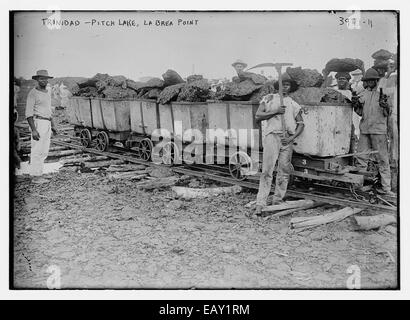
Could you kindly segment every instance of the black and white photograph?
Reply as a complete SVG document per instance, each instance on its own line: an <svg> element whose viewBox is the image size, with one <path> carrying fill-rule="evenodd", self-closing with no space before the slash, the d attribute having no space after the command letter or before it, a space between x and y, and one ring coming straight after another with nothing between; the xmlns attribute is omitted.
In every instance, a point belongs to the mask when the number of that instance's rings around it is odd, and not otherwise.
<svg viewBox="0 0 410 320"><path fill-rule="evenodd" d="M357 9L331 10L109 10L9 10L10 42L9 157L10 189L10 290L86 289L271 290L400 290L400 240L400 196L400 62L404 55L400 53L401 13L391 5L384 10Z"/></svg>

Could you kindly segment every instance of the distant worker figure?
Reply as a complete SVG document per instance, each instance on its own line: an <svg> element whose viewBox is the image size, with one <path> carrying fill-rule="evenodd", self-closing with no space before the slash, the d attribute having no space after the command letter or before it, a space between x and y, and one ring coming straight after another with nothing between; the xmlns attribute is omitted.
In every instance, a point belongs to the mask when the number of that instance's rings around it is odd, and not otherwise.
<svg viewBox="0 0 410 320"><path fill-rule="evenodd" d="M350 101L352 101L352 93L350 81L352 76L347 72L337 72L335 76L337 83L337 88L335 89L339 92L346 98ZM351 135L350 152L354 153L357 149L357 146L360 134L359 123L360 125L360 117L354 112L352 112L352 126Z"/></svg>
<svg viewBox="0 0 410 320"><path fill-rule="evenodd" d="M49 76L47 70L40 70L31 78L37 81L37 86L35 87L28 93L26 107L26 117L32 133L31 140L30 173L33 177L32 183L43 183L48 181L40 176L43 174L44 160L47 158L50 144L51 132L57 133L52 119L51 98L51 94L50 90L47 90L48 79L54 78Z"/></svg>
<svg viewBox="0 0 410 320"><path fill-rule="evenodd" d="M351 83L351 91L354 92L352 93L357 95L366 89L363 87L363 83L362 80L363 74L361 70L357 70L351 73L351 74L353 77Z"/></svg>
<svg viewBox="0 0 410 320"><path fill-rule="evenodd" d="M357 70L351 73L352 77L353 76L350 87L352 92L352 97L356 97L362 93L365 90L362 79L363 78L363 74L361 70ZM353 118L354 134L357 139L358 140L360 136L360 126L361 116L359 115L355 112L353 112Z"/></svg>
<svg viewBox="0 0 410 320"><path fill-rule="evenodd" d="M247 64L241 60L240 59L236 60L233 64L232 62L232 65L237 73L238 75L242 72L244 71L244 70L247 66Z"/></svg>
<svg viewBox="0 0 410 320"><path fill-rule="evenodd" d="M391 166L397 169L398 165L398 125L397 120L398 120L397 97L397 65L396 61L392 59L389 63L388 70L386 74L386 81L384 91L385 94L388 95L392 103L392 111L388 121L388 131L390 142L390 152Z"/></svg>
<svg viewBox="0 0 410 320"><path fill-rule="evenodd" d="M14 144L13 153L14 167L18 169L20 168L21 163L21 159L19 155L20 149L20 136L19 131L16 125L16 124L18 120L18 115L17 106L18 94L20 90L19 82L16 78L14 81L14 108L13 112L14 134Z"/></svg>
<svg viewBox="0 0 410 320"><path fill-rule="evenodd" d="M71 93L63 83L61 83L61 84L59 87L59 92L61 99L61 106L64 110L65 109L68 107L69 103L69 98L71 97Z"/></svg>
<svg viewBox="0 0 410 320"><path fill-rule="evenodd" d="M387 102L382 99L380 94L377 89L378 83L380 77L378 73L374 68L369 68L362 79L365 84L366 90L361 93L358 100L354 102L355 111L362 116L360 124L360 136L358 146L358 153L365 153L373 150L377 151L378 168L381 178L382 189L377 191L384 194L394 195L391 191L391 175L389 163L389 157L387 141L387 121L388 117L384 110L388 107ZM369 154L361 154L357 156L357 166L364 171L367 170Z"/></svg>
<svg viewBox="0 0 410 320"><path fill-rule="evenodd" d="M283 91L283 106L280 105L280 98L279 94L269 94L263 97L255 116L257 121L261 121L266 120L265 130L262 131L263 137L263 154L262 173L260 178L259 189L256 202L255 214L260 214L263 207L266 206L271 187L275 165L278 161L275 190L273 198L273 203L277 203L283 200L286 193L291 169L291 161L293 150L293 140L302 133L304 127L303 120L301 113L301 106L288 96L293 86L293 82L288 74L284 73L282 77ZM283 135L281 117L283 115L286 133Z"/></svg>
<svg viewBox="0 0 410 320"><path fill-rule="evenodd" d="M16 78L14 81L14 108L17 108L18 102L17 104L18 97L20 90L20 85L18 80Z"/></svg>
<svg viewBox="0 0 410 320"><path fill-rule="evenodd" d="M378 82L377 89L378 91L380 87L384 88L385 86L385 82L387 81L385 78L386 74L388 70L389 63L389 59L385 60L376 60L373 67L372 68L377 71L380 80Z"/></svg>
<svg viewBox="0 0 410 320"><path fill-rule="evenodd" d="M350 74L347 72L337 72L335 76L335 77L337 81L337 88L336 90L338 91L348 99L351 100L352 96L352 93L350 89L350 84L349 82L351 78Z"/></svg>

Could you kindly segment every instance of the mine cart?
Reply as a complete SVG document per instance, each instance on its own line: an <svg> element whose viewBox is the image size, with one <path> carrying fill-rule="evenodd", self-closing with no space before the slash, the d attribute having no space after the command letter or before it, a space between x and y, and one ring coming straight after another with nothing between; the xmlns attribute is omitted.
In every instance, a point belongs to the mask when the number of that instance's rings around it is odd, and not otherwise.
<svg viewBox="0 0 410 320"><path fill-rule="evenodd" d="M170 104L159 104L152 100L139 99L137 104L132 105L130 114L131 118L131 139L128 143L132 150L136 151L138 156L144 160L148 160L152 157L153 148L163 137L167 137L168 141L164 143L156 156L162 158L163 162L167 164L175 163L177 159L181 160L182 154L182 146L192 143L202 144L206 136L208 126L207 115L207 103L181 102L174 102ZM198 130L201 134L194 138L189 132L193 129Z"/></svg>
<svg viewBox="0 0 410 320"><path fill-rule="evenodd" d="M322 181L337 181L361 186L365 178L361 175L350 173L353 155L349 153L352 125L352 108L350 104L317 103L302 105L304 124L304 131L294 142L294 152L292 160L293 170L291 175L303 178ZM262 147L262 135L263 129L261 125L255 121L255 115L259 105L256 103L232 101L208 101L209 128L215 129L220 128L229 132L230 137L225 142L230 151L229 158L229 170L232 176L241 180L257 173L261 166L263 148ZM224 143L223 139L218 139L219 143Z"/></svg>
<svg viewBox="0 0 410 320"><path fill-rule="evenodd" d="M158 104L155 100L139 99L124 99L120 100L72 97L68 111L70 123L74 124L76 132L85 148L93 144L99 150L104 151L115 142L120 142L126 147L134 151L136 157L145 161L160 159L163 164L190 163L225 165L233 178L240 180L257 175L260 170L263 156L262 138L263 134L263 126L254 119L259 104L254 102L238 101L174 102L167 104ZM305 128L301 135L294 141L294 152L292 160L292 176L310 180L339 182L351 185L363 185L364 175L354 174L352 165L353 155L349 153L352 125L352 108L350 104L312 103L302 105ZM195 153L196 146L200 146L204 152ZM212 149L210 160L208 152L210 145Z"/></svg>
<svg viewBox="0 0 410 320"><path fill-rule="evenodd" d="M96 98L71 97L69 106L67 112L70 123L74 125L75 134L80 138L81 144L85 147L90 147L92 144L98 150L103 151L107 150L109 146L116 142L124 143L128 140L131 128L130 125L130 106L134 100L120 100Z"/></svg>

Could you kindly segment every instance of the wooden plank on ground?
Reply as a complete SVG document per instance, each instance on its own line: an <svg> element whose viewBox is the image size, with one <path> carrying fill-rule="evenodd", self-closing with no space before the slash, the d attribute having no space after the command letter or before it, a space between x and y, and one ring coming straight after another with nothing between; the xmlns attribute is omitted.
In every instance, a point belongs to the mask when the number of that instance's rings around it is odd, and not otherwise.
<svg viewBox="0 0 410 320"><path fill-rule="evenodd" d="M310 217L298 217L290 219L290 228L292 229L309 228L314 227L332 222L340 221L350 216L358 213L364 210L360 209L347 207L340 210L322 215Z"/></svg>
<svg viewBox="0 0 410 320"><path fill-rule="evenodd" d="M296 208L308 205L313 205L313 200L309 200L304 199L300 200L286 201L280 204L273 205L265 207L262 211L263 212L272 212L284 210L289 209Z"/></svg>

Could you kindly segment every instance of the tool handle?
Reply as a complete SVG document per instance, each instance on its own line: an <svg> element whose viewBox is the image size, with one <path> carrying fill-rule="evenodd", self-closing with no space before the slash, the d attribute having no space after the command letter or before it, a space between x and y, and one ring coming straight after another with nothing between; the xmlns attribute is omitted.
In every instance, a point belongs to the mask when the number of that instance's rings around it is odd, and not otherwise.
<svg viewBox="0 0 410 320"><path fill-rule="evenodd" d="M280 101L280 106L284 105L283 104L283 89L282 78L281 69L279 66L278 71L279 91ZM281 120L282 132L282 136L285 137L286 135L286 130L285 125L284 114L281 114Z"/></svg>

